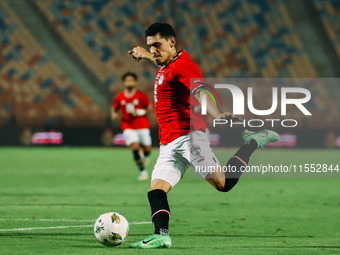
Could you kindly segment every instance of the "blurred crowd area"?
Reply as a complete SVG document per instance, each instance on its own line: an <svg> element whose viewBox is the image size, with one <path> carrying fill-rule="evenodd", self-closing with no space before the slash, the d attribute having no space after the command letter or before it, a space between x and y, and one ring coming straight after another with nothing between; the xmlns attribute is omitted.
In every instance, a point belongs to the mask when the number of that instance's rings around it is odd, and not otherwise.
<svg viewBox="0 0 340 255"><path fill-rule="evenodd" d="M310 12L306 12L302 21L314 20L312 26L317 26L319 46L312 40L306 43L308 28L304 31L296 29L299 22L296 18L292 7L282 0L228 0L224 1L212 0L177 0L173 1L149 0L119 1L115 0L0 0L0 126L104 126L110 123L110 110L111 102L116 93L122 90L121 75L128 71L135 71L139 77L139 89L143 90L152 100L154 78L157 68L147 61L142 64L130 60L127 51L137 45L145 45L144 29L156 21L164 21L173 25L177 33L177 48L186 50L199 65L205 77L266 78L316 78L325 77L323 70L333 70L335 63L340 62L340 0L308 0ZM339 116L340 107L336 99L340 94L339 86L324 86L316 81L311 89L314 94L309 104L315 118L306 124L309 127L325 127ZM266 105L271 98L264 84L255 95L254 100L259 108ZM331 53L331 57L321 64L316 60L323 58L320 47ZM155 117L151 115L151 123L153 127L157 126ZM331 77L339 77L336 72ZM295 10L301 12L306 10Z"/></svg>

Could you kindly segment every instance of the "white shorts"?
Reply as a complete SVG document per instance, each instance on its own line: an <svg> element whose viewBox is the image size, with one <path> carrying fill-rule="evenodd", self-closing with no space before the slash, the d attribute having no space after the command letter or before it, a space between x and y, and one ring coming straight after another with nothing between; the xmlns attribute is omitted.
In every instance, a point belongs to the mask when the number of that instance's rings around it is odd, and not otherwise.
<svg viewBox="0 0 340 255"><path fill-rule="evenodd" d="M207 135L201 131L193 131L192 133L181 136L169 143L161 146L159 156L152 172L151 181L155 179L160 179L169 183L172 187L176 185L182 177L191 164L192 167L199 166L220 166L219 162L212 150ZM205 178L210 172L199 172L202 177Z"/></svg>
<svg viewBox="0 0 340 255"><path fill-rule="evenodd" d="M145 128L146 129L125 129L123 132L124 137L127 146L130 146L131 143L137 142L141 144L146 146L150 146L152 143L152 142L149 129Z"/></svg>

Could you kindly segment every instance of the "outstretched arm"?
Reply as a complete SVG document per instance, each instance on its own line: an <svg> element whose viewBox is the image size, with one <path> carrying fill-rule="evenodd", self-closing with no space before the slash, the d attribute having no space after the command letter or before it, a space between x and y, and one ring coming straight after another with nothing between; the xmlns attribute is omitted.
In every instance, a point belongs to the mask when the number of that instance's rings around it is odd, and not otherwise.
<svg viewBox="0 0 340 255"><path fill-rule="evenodd" d="M132 55L134 61L138 62L142 59L147 59L149 60L156 65L157 65L156 62L151 53L146 51L143 47L138 46L136 47L135 47L131 50L127 52Z"/></svg>

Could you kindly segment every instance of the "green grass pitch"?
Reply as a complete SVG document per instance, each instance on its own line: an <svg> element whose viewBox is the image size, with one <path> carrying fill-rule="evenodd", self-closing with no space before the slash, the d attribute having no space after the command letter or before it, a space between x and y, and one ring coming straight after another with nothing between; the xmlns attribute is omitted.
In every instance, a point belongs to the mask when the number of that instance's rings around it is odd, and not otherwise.
<svg viewBox="0 0 340 255"><path fill-rule="evenodd" d="M130 235L121 246L111 248L103 246L95 239L92 226L99 215L109 211L117 211L126 217L130 223L150 221L150 211L146 195L149 188L149 182L137 182L138 172L128 149L83 148L0 148L0 254L242 254L340 254L340 179L333 178L323 179L311 178L307 179L265 179L243 178L230 193L218 193L203 179L190 177L189 170L181 181L168 195L171 211L170 232L174 246L168 250L132 250L127 247L130 243L141 240L152 232L152 224L130 225ZM274 162L288 164L300 161L319 160L325 163L339 163L339 150L303 150L259 149L252 157L251 164ZM217 149L217 155L223 163L234 153L235 149ZM151 158L152 164L156 160L158 152L155 148ZM41 219L51 219L51 221L41 221ZM42 228L28 230L26 228Z"/></svg>

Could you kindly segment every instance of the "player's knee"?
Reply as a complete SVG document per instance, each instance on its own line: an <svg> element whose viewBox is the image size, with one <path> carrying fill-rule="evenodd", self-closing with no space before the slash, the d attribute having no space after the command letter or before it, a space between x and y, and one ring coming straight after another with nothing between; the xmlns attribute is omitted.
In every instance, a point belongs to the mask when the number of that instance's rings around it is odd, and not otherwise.
<svg viewBox="0 0 340 255"><path fill-rule="evenodd" d="M228 192L237 184L238 180L237 178L229 178L227 179L226 177L224 184L223 189L219 191L224 192Z"/></svg>
<svg viewBox="0 0 340 255"><path fill-rule="evenodd" d="M214 186L217 191L224 192L228 192L234 187L236 183L232 183L228 182L224 179L225 180L217 180L216 179L215 184Z"/></svg>
<svg viewBox="0 0 340 255"><path fill-rule="evenodd" d="M151 182L151 187L149 191L156 190L156 189L160 189L167 193L171 190L172 186L167 182L163 180L157 179L156 179Z"/></svg>
<svg viewBox="0 0 340 255"><path fill-rule="evenodd" d="M130 149L134 151L134 150L138 150L139 148L139 143L138 142L134 142L132 143L131 143L129 147L130 147Z"/></svg>
<svg viewBox="0 0 340 255"><path fill-rule="evenodd" d="M146 156L146 157L150 155L151 151L151 149L145 149L144 152L144 156Z"/></svg>
<svg viewBox="0 0 340 255"><path fill-rule="evenodd" d="M233 187L224 186L223 188L218 191L222 192L229 192L232 188Z"/></svg>

